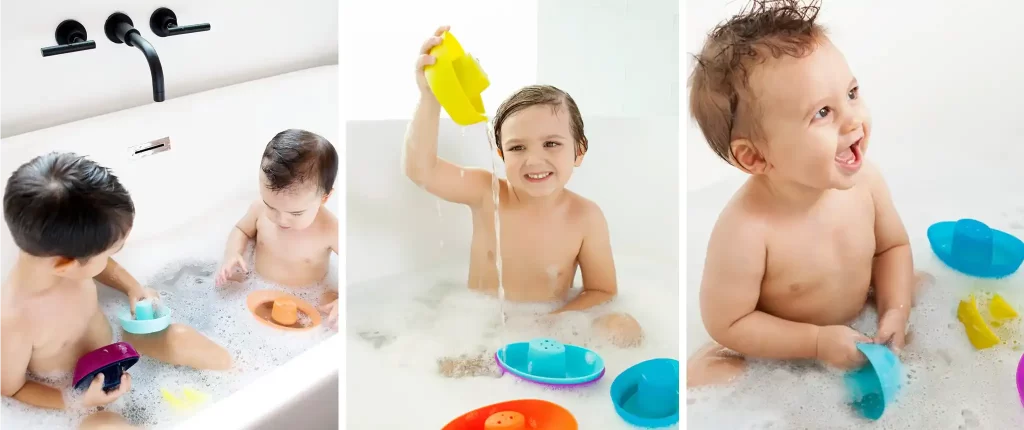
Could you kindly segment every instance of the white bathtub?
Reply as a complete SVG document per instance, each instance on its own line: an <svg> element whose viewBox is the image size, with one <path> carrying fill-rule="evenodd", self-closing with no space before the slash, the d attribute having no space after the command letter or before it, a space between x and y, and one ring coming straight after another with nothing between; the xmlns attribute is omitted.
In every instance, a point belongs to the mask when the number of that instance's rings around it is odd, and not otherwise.
<svg viewBox="0 0 1024 430"><path fill-rule="evenodd" d="M559 403L575 415L582 429L630 429L614 412L608 390L614 378L628 366L653 357L679 358L679 319L677 118L620 118L584 117L591 150L582 166L575 171L567 187L598 203L608 220L621 293L613 307L634 315L647 331L646 343L640 350L601 350L607 365L607 375L595 386L563 393L515 381L509 374L497 380L489 376L458 379L438 377L436 359L471 352L482 343L523 341L527 339L498 337L481 340L488 318L497 322L497 301L465 294L471 222L467 207L439 201L404 177L399 164L407 121L351 121L346 124L347 160L346 292L347 296L346 363L346 424L354 429L437 429L463 413L497 402L523 398L539 398ZM439 155L462 165L490 167L489 148L481 125L461 130L449 120L441 120ZM382 346L360 334L366 331L381 331Z"/></svg>
<svg viewBox="0 0 1024 430"><path fill-rule="evenodd" d="M264 147L274 134L289 127L315 131L342 148L339 139L337 66L324 66L204 92L3 139L0 173L5 181L16 167L37 155L52 151L70 151L80 153L114 170L133 197L137 212L134 228L124 248L115 258L142 282L169 262L186 258L218 259L229 230L241 215L244 201L257 197L257 167ZM207 407L176 427L183 429L227 428L232 429L278 429L282 428L323 429L338 428L338 370L343 340L335 335L266 374L239 391ZM172 150L145 158L131 159L128 147L163 137L170 137ZM2 274L7 277L18 252L5 225L2 231ZM337 213L337 197L327 203Z"/></svg>

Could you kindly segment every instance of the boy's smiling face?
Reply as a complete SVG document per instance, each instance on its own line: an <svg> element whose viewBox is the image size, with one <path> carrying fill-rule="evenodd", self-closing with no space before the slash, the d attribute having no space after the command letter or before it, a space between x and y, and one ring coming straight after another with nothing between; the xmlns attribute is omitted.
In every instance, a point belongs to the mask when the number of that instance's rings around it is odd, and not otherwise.
<svg viewBox="0 0 1024 430"><path fill-rule="evenodd" d="M507 179L514 189L521 191L532 197L545 197L565 187L574 169L582 163L583 154L578 154L572 131L569 114L562 104L555 106L541 104L525 108L509 116L501 126L500 134L502 141L501 145Z"/></svg>
<svg viewBox="0 0 1024 430"><path fill-rule="evenodd" d="M745 166L754 166L754 170L814 189L847 189L853 186L853 176L860 168L870 135L870 115L861 97L858 84L841 52L825 38L808 55L801 58L786 56L770 60L759 66L750 77L750 88L757 103L756 116L761 128L758 150L733 148L738 161ZM756 153L763 157L759 162Z"/></svg>

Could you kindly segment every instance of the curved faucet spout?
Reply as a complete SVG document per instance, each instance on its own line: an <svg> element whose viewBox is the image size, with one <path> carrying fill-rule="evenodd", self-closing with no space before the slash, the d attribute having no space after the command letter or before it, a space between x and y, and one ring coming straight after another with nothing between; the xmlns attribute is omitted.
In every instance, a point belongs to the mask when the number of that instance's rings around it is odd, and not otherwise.
<svg viewBox="0 0 1024 430"><path fill-rule="evenodd" d="M151 44L142 37L138 30L132 29L124 33L124 42L128 45L138 48L144 54L149 66L151 75L153 91L153 98L155 102L163 102L165 99L164 80L161 62L156 51Z"/></svg>

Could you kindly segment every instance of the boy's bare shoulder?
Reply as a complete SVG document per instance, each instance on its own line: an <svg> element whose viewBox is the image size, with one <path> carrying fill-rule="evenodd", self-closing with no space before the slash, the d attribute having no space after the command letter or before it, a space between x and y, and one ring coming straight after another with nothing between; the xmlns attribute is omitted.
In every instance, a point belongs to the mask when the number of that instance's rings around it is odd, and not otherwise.
<svg viewBox="0 0 1024 430"><path fill-rule="evenodd" d="M766 230L770 228L766 209L763 203L764 196L760 195L751 180L747 180L734 194L720 213L714 227L711 238L744 239L749 242L763 236Z"/></svg>
<svg viewBox="0 0 1024 430"><path fill-rule="evenodd" d="M18 328L24 316L24 307L21 303L17 302L16 295L11 292L18 287L9 282L5 282L2 287L2 299L0 299L0 328L6 336L10 331Z"/></svg>
<svg viewBox="0 0 1024 430"><path fill-rule="evenodd" d="M575 219L590 220L604 220L603 212L597 203L578 194L569 190L565 190L570 215Z"/></svg>
<svg viewBox="0 0 1024 430"><path fill-rule="evenodd" d="M321 229L326 232L333 232L337 235L338 227L338 219L330 210L322 206L318 213L315 221L319 227Z"/></svg>

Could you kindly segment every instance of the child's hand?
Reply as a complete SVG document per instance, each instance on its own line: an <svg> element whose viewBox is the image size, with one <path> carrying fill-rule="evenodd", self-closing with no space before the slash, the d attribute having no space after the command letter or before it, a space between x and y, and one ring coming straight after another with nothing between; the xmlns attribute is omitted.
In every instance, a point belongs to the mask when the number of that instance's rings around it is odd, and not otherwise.
<svg viewBox="0 0 1024 430"><path fill-rule="evenodd" d="M856 348L856 343L871 343L872 339L849 327L836 325L820 327L817 337L817 359L837 368L847 370L859 368L866 363L866 357Z"/></svg>
<svg viewBox="0 0 1024 430"><path fill-rule="evenodd" d="M450 29L450 26L441 26L435 31L434 36L427 39L421 47L420 54L416 63L416 78L418 86L421 92L421 96L430 99L434 99L433 93L430 89L425 77L424 71L424 67L435 63L436 57L429 55L429 50L441 43L441 35Z"/></svg>
<svg viewBox="0 0 1024 430"><path fill-rule="evenodd" d="M327 304L320 307L319 310L329 315L326 321L326 325L330 328L336 331L338 328L337 320L338 318L338 301L337 299Z"/></svg>
<svg viewBox="0 0 1024 430"><path fill-rule="evenodd" d="M104 406L110 404L129 391L131 387L131 379L130 374L124 373L121 378L121 382L118 388L108 393L103 391L104 377L104 373L99 373L93 380L81 399L82 405L88 408Z"/></svg>
<svg viewBox="0 0 1024 430"><path fill-rule="evenodd" d="M136 303L143 300L148 300L152 303L155 310L159 302L160 298L156 290L148 287L140 287L134 290L128 295L131 315L134 319L136 315Z"/></svg>
<svg viewBox="0 0 1024 430"><path fill-rule="evenodd" d="M219 269L215 281L215 286L220 286L225 284L230 280L235 280L235 273L236 269L244 273L248 271L244 257L240 254L236 254L227 258Z"/></svg>
<svg viewBox="0 0 1024 430"><path fill-rule="evenodd" d="M887 311L879 318L878 332L874 341L875 343L888 345L897 355L905 345L905 338L908 321L908 317L907 312L899 309L894 309Z"/></svg>

